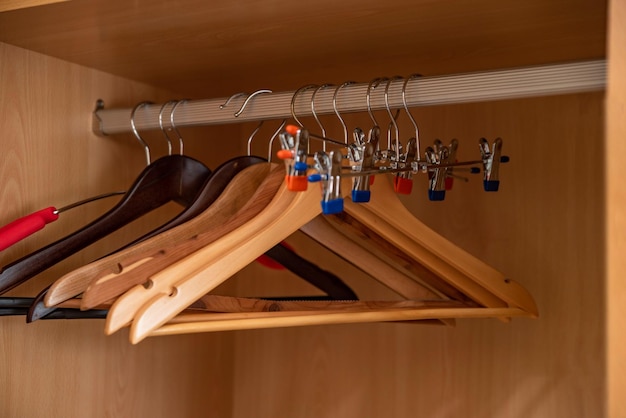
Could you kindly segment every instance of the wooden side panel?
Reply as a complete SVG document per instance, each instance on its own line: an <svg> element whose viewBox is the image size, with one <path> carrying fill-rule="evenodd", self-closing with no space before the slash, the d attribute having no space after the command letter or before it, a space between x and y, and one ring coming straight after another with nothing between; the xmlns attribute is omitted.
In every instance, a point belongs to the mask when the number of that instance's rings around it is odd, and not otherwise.
<svg viewBox="0 0 626 418"><path fill-rule="evenodd" d="M478 153L478 138L504 138L504 154L511 156L511 162L501 168L501 191L492 194L483 192L481 176L472 177L468 183L457 180L444 202L428 202L425 175L419 175L412 195L404 201L419 218L448 238L523 285L533 294L539 306L539 320L517 319L506 325L494 320L461 320L455 328L401 324L353 325L236 332L234 417L274 417L278 416L323 417L574 417L603 416L605 411L604 246L603 94L599 93L417 109L413 112L419 124L422 149L437 137L445 143L456 137L460 142L460 159L474 159ZM379 292L368 279L299 236L292 238L295 248L305 256L346 278L360 296L371 297ZM294 280L253 265L239 276L241 293L278 293L281 286L293 291ZM403 139L413 134L411 126L403 118L400 131ZM348 126L369 127L367 115L359 120L348 120ZM331 118L325 121L328 129L339 124ZM379 120L384 127L389 119L381 114ZM342 138L342 132L336 130L328 135Z"/></svg>
<svg viewBox="0 0 626 418"><path fill-rule="evenodd" d="M608 50L609 58L609 66L607 104L607 136L606 140L607 178L607 205L606 209L607 253L607 332L608 342L607 349L608 405L609 417L626 417L626 353L626 328L623 321L626 316L626 185L623 174L626 155L626 53L624 49L626 42L626 1L614 0L610 3L609 40Z"/></svg>
<svg viewBox="0 0 626 418"><path fill-rule="evenodd" d="M0 317L0 416L5 417L176 417L201 417L209 411L216 416L230 416L232 338L226 334L205 335L152 339L137 346L130 345L126 331L108 338L103 335L104 321L42 321L27 325L23 318ZM0 225L33 211L51 205L60 206L103 192L126 189L145 164L143 151L133 137L103 138L91 134L91 111L99 97L112 106L127 106L142 100L163 101L172 97L170 93L0 43L0 126L2 130L0 157ZM33 296L44 286L73 267L101 256L172 216L179 208L168 206L84 250L12 291L12 295ZM57 222L0 254L0 264L4 265L83 226L112 206L115 199L88 205L62 214ZM196 141L189 132L184 132L188 152L215 168L233 146L228 143L228 130L222 129L202 131ZM163 155L165 143L158 134L147 137L155 156ZM221 155L206 145L209 137L223 141Z"/></svg>

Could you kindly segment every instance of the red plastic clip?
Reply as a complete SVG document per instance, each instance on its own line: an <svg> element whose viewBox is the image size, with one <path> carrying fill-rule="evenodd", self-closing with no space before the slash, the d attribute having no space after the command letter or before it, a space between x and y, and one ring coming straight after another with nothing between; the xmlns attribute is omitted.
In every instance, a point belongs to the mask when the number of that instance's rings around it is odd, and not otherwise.
<svg viewBox="0 0 626 418"><path fill-rule="evenodd" d="M445 190L450 191L448 190L452 190L454 182L454 178L450 177L446 177L445 180Z"/></svg>
<svg viewBox="0 0 626 418"><path fill-rule="evenodd" d="M407 195L412 193L413 180L401 177L396 176L395 178L394 176L394 189L396 193Z"/></svg>

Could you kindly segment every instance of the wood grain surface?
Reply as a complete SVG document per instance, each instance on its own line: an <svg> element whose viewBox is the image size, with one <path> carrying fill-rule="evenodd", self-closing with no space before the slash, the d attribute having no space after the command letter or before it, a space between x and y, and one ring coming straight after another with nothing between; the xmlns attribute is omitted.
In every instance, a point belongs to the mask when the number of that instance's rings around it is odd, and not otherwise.
<svg viewBox="0 0 626 418"><path fill-rule="evenodd" d="M226 97L237 92L268 88L278 91L294 89L307 83L341 83L347 80L367 81L382 75L408 74L436 75L603 57L605 53L606 3L602 0L528 0L521 2L503 2L495 0L462 0L435 2L428 0L399 0L391 4L379 0L347 1L320 0L305 7L290 0L203 1L191 0L168 2L109 0L92 0L62 3L3 13L0 17L0 41L9 43L132 79L171 89L187 97Z"/></svg>
<svg viewBox="0 0 626 418"><path fill-rule="evenodd" d="M130 347L127 334L108 338L103 335L103 320L67 321L40 321L27 325L23 317L1 317L0 325L0 416L9 418L58 416L71 417L182 416L202 416L207 407L220 416L230 416L232 335L200 335L175 338L154 339L141 347ZM111 105L130 105L139 99L165 100L173 94L0 43L0 124L3 130L0 155L0 224L5 224L18 217L43 207L68 204L94 195L126 188L145 165L143 151L134 137L100 138L91 133L91 112L97 99L101 98ZM150 230L177 212L178 206L170 206L89 247L13 290L13 296L34 296L45 286L69 270L103 255ZM5 265L85 225L115 204L114 199L95 203L63 213L57 221L31 237L0 253L0 264ZM213 168L223 159L203 152L200 146L210 136L228 137L228 130L224 128L197 133L183 131L188 151ZM147 136L153 155L163 155L166 143L158 136ZM228 154L228 143L223 143L223 155ZM193 141L194 135L203 141Z"/></svg>
<svg viewBox="0 0 626 418"><path fill-rule="evenodd" d="M612 0L610 4L609 40L608 48L609 66L608 91L606 101L606 143L605 147L606 169L606 223L607 275L606 290L607 312L607 360L608 416L615 417L626 417L626 353L626 330L623 320L626 315L626 283L624 279L626 268L626 222L624 214L626 210L626 185L623 180L622 170L626 151L626 54L624 47L626 43L626 1Z"/></svg>
<svg viewBox="0 0 626 418"><path fill-rule="evenodd" d="M623 264L623 155L624 119L623 0L612 0L606 144L604 140L604 96L598 93L414 109L423 147L435 139L460 141L459 158L476 158L478 138L502 137L511 162L502 167L501 191L492 195L482 192L480 177L456 182L443 203L428 203L425 176L418 176L411 196L401 198L411 212L432 229L527 288L538 303L540 320L516 319L507 325L493 320L459 320L456 328L382 324L331 325L146 339L136 347L129 344L127 331L104 338L102 321L40 321L26 326L21 318L0 318L0 415L8 418L39 417L183 416L256 417L621 417L624 411ZM130 106L146 98L159 102L181 97L217 97L260 88L291 89L308 83L341 82L417 72L427 75L604 57L606 47L606 2L596 0L508 2L485 1L380 3L317 3L304 14L300 2L130 2L101 0L66 2L0 13L0 40L33 50L0 44L0 125L3 130L0 155L0 225L50 204L60 205L127 186L144 165L142 149L133 137L97 138L90 132L91 112L98 97L109 107ZM13 295L32 295L65 273L138 237L179 209L172 206L87 249L14 290ZM185 131L185 151L213 168L239 151L254 126L244 125ZM393 292L299 233L287 239L301 255L338 275L363 297L393 297ZM289 273L252 264L216 292L261 295L311 290ZM4 265L89 222L110 207L106 201L77 209L0 255ZM344 137L336 118L323 118L330 137ZM148 138L154 154L163 155L165 145L158 132ZM347 115L347 125L369 127L368 115ZM99 70L94 70L43 56L32 51L46 52ZM414 131L401 114L400 127L403 139ZM266 155L266 141L253 142L255 153ZM171 94L127 79L173 88ZM318 128L314 120L302 120L312 131ZM111 77L99 69L129 78ZM389 120L381 112L381 127Z"/></svg>

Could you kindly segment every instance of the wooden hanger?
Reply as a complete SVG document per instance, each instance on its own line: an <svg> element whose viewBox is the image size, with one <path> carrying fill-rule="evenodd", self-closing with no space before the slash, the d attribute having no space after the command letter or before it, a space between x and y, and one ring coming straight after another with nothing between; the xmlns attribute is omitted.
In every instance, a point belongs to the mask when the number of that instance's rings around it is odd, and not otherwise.
<svg viewBox="0 0 626 418"><path fill-rule="evenodd" d="M346 202L345 211L367 225L397 247L415 255L430 271L437 272L438 276L483 306L488 307L515 306L534 315L538 315L537 306L528 291L515 282L438 234L414 217L400 201L393 189L389 179L382 178L372 186L372 200L364 206Z"/></svg>
<svg viewBox="0 0 626 418"><path fill-rule="evenodd" d="M203 264L202 259L210 259L228 251L233 246L250 237L237 232L245 227L245 231L260 229L266 224L280 217L281 212L287 212L291 203L303 194L287 191L284 182L284 169L277 171L271 180L275 187L261 187L243 208L227 222L206 233L213 242L161 271L150 278L148 288L141 286L136 286L117 299L109 313L104 332L111 333L126 325L131 321L136 310L142 305L145 298L149 298L161 291L169 293L172 287L171 282L177 277L183 277L194 272L197 268ZM279 238L272 246L281 241ZM242 265L238 260L235 264ZM257 258L255 257L243 266ZM183 251L187 249L179 246ZM282 238L289 236L285 234Z"/></svg>
<svg viewBox="0 0 626 418"><path fill-rule="evenodd" d="M99 218L77 231L4 267L0 272L0 295L34 276L141 216L171 201L187 206L193 202L200 188L210 174L210 170L198 161L188 157L173 155L160 158L145 168L119 203Z"/></svg>
<svg viewBox="0 0 626 418"><path fill-rule="evenodd" d="M430 253L397 234L389 236L408 252L426 260L426 265L439 275L448 278L449 283L463 291L485 308L478 307L475 305L459 309L455 308L448 312L435 313L433 317L468 317L488 315L496 317L519 316L537 316L536 306L526 291L518 285L514 285L504 291L492 283L496 278L506 284L502 275L494 270L490 271L488 267L459 248L440 237L439 248L429 248ZM188 279L169 282L174 285L168 289L164 282L160 290L164 292L145 304L137 313L131 325L131 341L138 342L183 309L186 303L193 301L195 292L207 292L236 270L232 263L236 257L244 257L246 249L244 244L227 254L221 254L222 258L204 268L197 266L200 270ZM347 322L365 320L369 321L380 315L381 320L393 318L416 319L425 318L423 311L399 312L392 313L366 309L363 315L357 315L360 319L330 313L323 319L313 319L300 315L296 321L293 316L277 316L276 326L283 324L306 324L331 323L326 321ZM463 261L455 264L455 268L446 267L441 261L437 261L436 251L451 251L454 247L456 257L464 257ZM482 279L481 283L488 285L490 290L495 289L504 298L500 299L480 286L473 283L465 277L469 274L475 275L479 274L490 274L489 279ZM364 207L361 205L346 205L346 212L351 210L361 220L367 222L371 216L351 207ZM267 227L261 232L265 235L272 233L279 234L280 228ZM380 233L389 234L389 224L377 228ZM393 200L385 200L385 209L389 212L389 206ZM188 326L197 330L204 325L195 324ZM466 269L462 271L455 269L464 264ZM255 245L249 242L248 248L252 249ZM172 276L177 277L175 270L171 270ZM252 321L244 327L251 327ZM262 317L266 324L268 318ZM529 309L520 309L521 305ZM422 229L421 233L428 232Z"/></svg>
<svg viewBox="0 0 626 418"><path fill-rule="evenodd" d="M380 249L366 249L353 240L353 235L348 238L353 229L345 228L341 231L330 224L327 219L333 216L327 216L319 215L300 228L301 231L346 261L361 269L372 277L403 297L416 300L442 298L443 294L432 290L416 281L416 278L410 276L380 258Z"/></svg>
<svg viewBox="0 0 626 418"><path fill-rule="evenodd" d="M252 165L236 175L235 179L240 179L230 183L215 201L207 210L185 223L118 252L86 265L68 273L54 283L46 294L45 300L46 306L54 306L85 291L93 280L99 276L109 274L107 278L114 280L119 273L128 271L131 266L139 260L144 259L146 253L153 255L155 259L161 259L163 255L172 251L171 244L175 242L181 242L191 239L201 231L215 227L227 219L230 213L243 205L270 171L270 166L266 163ZM102 303L117 295L113 294L95 302L95 304ZM120 282L124 282L129 277L124 277ZM155 271L159 271L158 265Z"/></svg>
<svg viewBox="0 0 626 418"><path fill-rule="evenodd" d="M369 306L348 311L342 310L331 310L284 312L227 313L201 314L181 314L171 321L154 330L149 331L148 336L157 336L187 334L192 333L271 328L355 323L423 321L434 319L475 318L493 318L534 317L530 314L518 308L507 307L503 308L461 307L455 306L456 302L452 301L449 306L442 305L430 306L426 303L421 308L373 308ZM136 343L140 341L131 337L131 342Z"/></svg>
<svg viewBox="0 0 626 418"><path fill-rule="evenodd" d="M205 294L255 259L261 248L268 248L287 237L301 226L321 212L319 201L319 191L309 187L307 191L295 193L288 191L283 183L270 203L260 213L232 232L164 270L151 278L151 287L137 286L118 299L112 307L107 318L106 332L114 331L128 324L133 318L138 308L148 305L153 307L152 312L158 309L153 299L163 295L175 302L169 304L169 309L162 311L153 322L160 322L155 328L171 319L183 310L178 310L178 306L187 306L200 296ZM175 298L169 297L175 287ZM145 315L140 310L136 316ZM134 320L133 326L138 323Z"/></svg>

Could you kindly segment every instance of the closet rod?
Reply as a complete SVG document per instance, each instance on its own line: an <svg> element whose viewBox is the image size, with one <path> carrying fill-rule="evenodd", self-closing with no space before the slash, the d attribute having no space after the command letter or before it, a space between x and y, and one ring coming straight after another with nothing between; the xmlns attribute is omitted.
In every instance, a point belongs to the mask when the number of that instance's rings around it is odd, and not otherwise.
<svg viewBox="0 0 626 418"><path fill-rule="evenodd" d="M406 86L405 96L409 107L508 99L604 90L606 81L606 61L596 60L561 64L463 74L413 78ZM201 100L190 100L180 104L175 110L175 123L177 127L235 123L271 119L283 119L291 116L291 103L294 91L260 94L254 97L239 117L233 116L245 99L245 95L233 98L227 106L220 108L228 98ZM130 116L133 109L107 109L100 107L94 111L94 131L102 136L131 132ZM369 83L355 83L341 89L336 100L337 108L341 113L366 112L366 94ZM137 109L135 116L135 125L139 131L159 129L159 114L163 104L150 104ZM333 97L336 85L319 90L315 97L315 110L318 115L334 114ZM314 89L307 89L298 94L294 104L295 113L299 117L311 116L311 99ZM402 108L402 90L405 79L398 79L391 82L388 91L388 100L391 108ZM384 94L387 82L383 82L370 91L371 110L385 109ZM162 117L163 125L168 128L170 111L174 104L167 104Z"/></svg>

